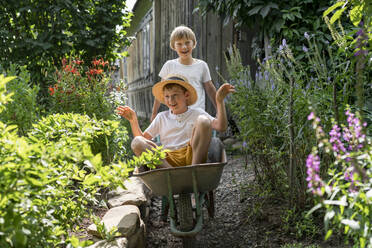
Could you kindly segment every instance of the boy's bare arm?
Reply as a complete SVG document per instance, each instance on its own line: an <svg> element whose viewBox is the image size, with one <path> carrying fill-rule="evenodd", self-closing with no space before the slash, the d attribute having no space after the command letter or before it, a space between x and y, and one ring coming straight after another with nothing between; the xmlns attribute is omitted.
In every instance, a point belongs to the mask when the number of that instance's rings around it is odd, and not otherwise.
<svg viewBox="0 0 372 248"><path fill-rule="evenodd" d="M216 99L217 111L216 118L212 123L212 128L218 131L223 132L227 129L227 117L226 110L224 102L225 97L229 94L235 92L235 87L227 83L224 83L218 90L216 94Z"/></svg>
<svg viewBox="0 0 372 248"><path fill-rule="evenodd" d="M203 84L204 86L204 88L215 109L217 109L216 102L216 89L212 81L208 81Z"/></svg>
<svg viewBox="0 0 372 248"><path fill-rule="evenodd" d="M121 116L128 120L130 123L132 131L134 137L138 136L142 136L146 138L148 138L148 135L144 135L141 130L138 121L137 116L134 110L132 109L128 106L119 106L117 109L117 113ZM146 132L145 134L147 134Z"/></svg>
<svg viewBox="0 0 372 248"><path fill-rule="evenodd" d="M155 118L157 114L160 107L160 102L156 99L155 98L152 110L152 114L150 119L151 123Z"/></svg>

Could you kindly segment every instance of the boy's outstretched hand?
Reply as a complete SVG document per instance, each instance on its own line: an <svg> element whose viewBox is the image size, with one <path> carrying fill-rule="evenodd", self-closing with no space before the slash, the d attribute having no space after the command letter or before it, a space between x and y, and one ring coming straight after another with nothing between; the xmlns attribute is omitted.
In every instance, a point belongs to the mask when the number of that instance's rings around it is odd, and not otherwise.
<svg viewBox="0 0 372 248"><path fill-rule="evenodd" d="M219 88L216 94L216 101L218 102L222 102L229 93L231 93L235 92L235 87L233 85L226 83Z"/></svg>
<svg viewBox="0 0 372 248"><path fill-rule="evenodd" d="M120 106L116 108L117 112L120 116L121 116L125 118L129 121L131 121L135 119L136 115L136 114L133 109L132 109L128 106Z"/></svg>

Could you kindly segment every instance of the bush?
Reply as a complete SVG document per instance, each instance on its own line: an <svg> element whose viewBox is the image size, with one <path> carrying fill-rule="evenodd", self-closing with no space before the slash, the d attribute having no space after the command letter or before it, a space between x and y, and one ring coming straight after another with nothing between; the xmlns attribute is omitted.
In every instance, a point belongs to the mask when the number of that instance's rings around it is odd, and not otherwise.
<svg viewBox="0 0 372 248"><path fill-rule="evenodd" d="M39 107L37 103L37 95L39 91L39 87L35 86L31 87L30 74L25 67L26 66L21 67L13 64L11 64L9 69L5 71L0 70L0 73L4 73L8 76L16 76L16 78L7 84L7 92L13 92L12 96L12 100L6 104L6 110L0 113L0 120L4 123L11 125L17 125L19 134L23 135L31 128L33 123L39 118L40 111Z"/></svg>
<svg viewBox="0 0 372 248"><path fill-rule="evenodd" d="M80 128L65 128L66 134L50 132L46 126L38 125L44 128L36 132L37 136L19 137L16 133L16 126L9 126L0 121L0 199L0 247L51 247L64 246L71 243L75 246L81 245L75 237L69 237L69 233L74 230L81 219L89 214L88 205L96 202L95 196L100 188L123 186L123 182L131 169L124 163L112 164L108 166L103 166L100 154L94 155L91 151L90 137L97 137L94 133L95 125L87 121ZM0 112L5 109L3 102L9 101L11 96L5 91L5 83L14 78L5 78L0 74ZM73 122L84 117L73 114L64 116ZM112 127L108 126L109 131L103 126L98 130L102 133L110 133ZM47 142L40 137L45 137L54 141ZM89 134L85 137L81 131L82 129ZM53 122L61 121L62 117Z"/></svg>
<svg viewBox="0 0 372 248"><path fill-rule="evenodd" d="M128 133L124 125L120 125L120 121L108 120L100 120L84 115L69 113L64 114L56 114L43 117L38 123L34 124L33 128L28 134L29 136L37 139L40 143L47 144L51 142L57 142L62 139L72 139L78 141L86 142L89 144L93 154L101 154L105 164L127 158L128 137Z"/></svg>
<svg viewBox="0 0 372 248"><path fill-rule="evenodd" d="M62 67L57 69L51 80L52 84L49 86L50 102L50 113L64 113L71 112L75 113L86 114L91 117L95 117L98 119L112 119L114 111L118 104L123 104L125 100L124 92L125 88L124 85L114 85L111 81L112 69L107 62L102 59L94 59L91 66L85 66L83 61L78 57L71 57L69 60L65 59L62 62Z"/></svg>

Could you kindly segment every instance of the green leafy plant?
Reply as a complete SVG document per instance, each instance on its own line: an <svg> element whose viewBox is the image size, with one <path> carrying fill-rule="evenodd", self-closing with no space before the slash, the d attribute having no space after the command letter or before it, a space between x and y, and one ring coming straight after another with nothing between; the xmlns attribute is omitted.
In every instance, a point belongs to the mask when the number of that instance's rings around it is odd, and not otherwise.
<svg viewBox="0 0 372 248"><path fill-rule="evenodd" d="M128 133L124 126L120 125L120 121L110 120L99 120L95 118L90 118L89 116L70 113L64 114L56 114L43 117L38 123L34 124L33 129L27 134L31 137L37 139L40 143L47 144L50 142L56 142L62 139L70 139L87 142L90 146L93 153L96 154L100 153L103 157L103 161L107 164L113 161L124 160L127 156L127 147Z"/></svg>
<svg viewBox="0 0 372 248"><path fill-rule="evenodd" d="M162 148L164 147L160 146L159 147L153 148L144 152L138 157L134 156L130 161L129 159L128 164L134 167L138 167L145 166L148 168L152 169L156 169L156 166L162 164L162 159L165 159L167 150Z"/></svg>
<svg viewBox="0 0 372 248"><path fill-rule="evenodd" d="M305 110L312 106L325 122L327 127L331 126L331 117L342 122L339 111L347 105L355 102L355 89L353 85L355 74L350 68L350 60L346 57L333 54L331 47L321 51L309 34L305 33L303 37L307 40L307 44L303 46L303 59L299 61L295 58L290 44L283 40L281 44L271 57L261 62L255 76L251 76L249 68L241 65L241 60L237 50L232 49L227 64L228 70L231 77L230 83L236 86L237 92L230 98L230 106L236 119L241 132L241 137L245 144L245 149L250 155L253 161L253 167L257 181L278 193L293 199L302 207L306 202L305 159L311 148L316 142L313 136L310 127L306 122L307 114ZM364 76L368 78L368 73L363 71ZM368 85L368 79L363 85ZM287 180L287 184L282 183Z"/></svg>
<svg viewBox="0 0 372 248"><path fill-rule="evenodd" d="M31 128L33 123L38 119L40 114L40 110L37 101L37 95L39 90L39 86L31 86L30 74L24 66L23 67L11 64L9 69L2 72L2 69L0 67L0 73L4 73L8 76L16 76L16 79L10 81L7 85L7 92L13 92L12 101L6 104L6 110L0 113L0 119L1 121L10 125L12 124L17 125L19 134L23 135Z"/></svg>
<svg viewBox="0 0 372 248"><path fill-rule="evenodd" d="M372 112L372 106L368 100L371 98L372 93L369 87L365 87L365 82L369 82L370 80L364 72L365 68L370 68L372 61L372 55L371 51L372 41L372 3L369 1L351 0L353 1L338 1L323 13L323 17L327 25L330 30L335 43L339 46L339 53L347 54L352 63L352 67L355 67L355 75L356 103L362 114L367 115ZM347 13L347 11L350 22L354 26L349 30L345 31L343 27L345 21L341 21L343 13ZM337 22L338 31L336 27L335 22Z"/></svg>
<svg viewBox="0 0 372 248"><path fill-rule="evenodd" d="M16 134L16 125L8 125L0 121L0 170L0 225L0 247L49 247L62 246L73 243L77 246L83 244L73 237L68 238L69 233L74 229L81 219L87 215L87 206L96 202L95 196L101 187L111 187L123 186L123 180L128 176L130 169L127 165L121 162L107 166L103 166L100 154L95 155L91 152L90 145L86 139L79 139L66 136L62 136L59 140L43 143L35 136L20 137ZM0 74L0 111L4 111L6 107L5 102L10 102L12 93L7 93L6 84L16 77L4 77ZM79 135L70 135L76 137Z"/></svg>

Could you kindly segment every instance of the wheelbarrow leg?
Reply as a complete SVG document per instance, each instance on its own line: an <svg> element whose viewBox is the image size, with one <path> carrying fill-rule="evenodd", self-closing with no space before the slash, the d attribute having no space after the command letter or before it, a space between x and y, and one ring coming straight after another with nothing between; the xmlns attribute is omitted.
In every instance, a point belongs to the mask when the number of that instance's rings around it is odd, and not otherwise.
<svg viewBox="0 0 372 248"><path fill-rule="evenodd" d="M213 189L212 191L209 191L208 194L205 194L206 201L207 205L208 215L210 218L214 218L215 212L214 194L214 193Z"/></svg>
<svg viewBox="0 0 372 248"><path fill-rule="evenodd" d="M167 197L165 196L162 197L161 214L161 218L163 222L167 221L167 217L169 212L169 202Z"/></svg>

